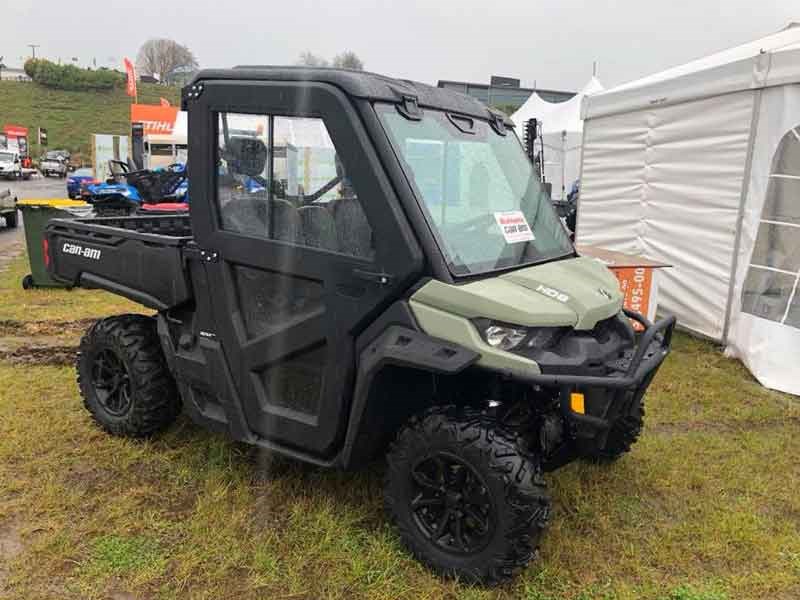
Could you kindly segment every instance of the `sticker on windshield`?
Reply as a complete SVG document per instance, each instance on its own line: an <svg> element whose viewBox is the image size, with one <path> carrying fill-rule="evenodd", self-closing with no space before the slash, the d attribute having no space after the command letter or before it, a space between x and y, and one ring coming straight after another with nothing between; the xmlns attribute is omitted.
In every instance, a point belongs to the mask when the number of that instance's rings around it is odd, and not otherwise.
<svg viewBox="0 0 800 600"><path fill-rule="evenodd" d="M494 217L503 234L505 240L508 244L535 240L535 236L529 226L522 211L508 211L504 212L495 212Z"/></svg>

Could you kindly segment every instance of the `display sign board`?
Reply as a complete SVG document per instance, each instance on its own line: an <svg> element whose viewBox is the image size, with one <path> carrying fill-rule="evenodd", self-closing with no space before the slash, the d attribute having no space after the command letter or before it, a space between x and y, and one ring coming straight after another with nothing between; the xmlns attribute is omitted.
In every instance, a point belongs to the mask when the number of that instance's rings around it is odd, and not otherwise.
<svg viewBox="0 0 800 600"><path fill-rule="evenodd" d="M624 298L624 307L635 312L642 314L652 321L655 317L658 303L657 298L658 293L657 270L671 265L655 261L642 257L608 250L596 246L586 245L578 245L579 254L592 257L601 262L615 274ZM642 331L642 327L638 322L632 321L635 330Z"/></svg>
<svg viewBox="0 0 800 600"><path fill-rule="evenodd" d="M108 160L115 160L126 161L129 155L128 147L129 143L128 136L123 136L107 134L92 134L92 164L96 178L102 181L106 180L110 175L110 170L108 164Z"/></svg>
<svg viewBox="0 0 800 600"><path fill-rule="evenodd" d="M168 135L172 134L178 114L180 108L173 106L137 104L131 104L131 123L138 122L142 124L145 135L154 134L164 134Z"/></svg>

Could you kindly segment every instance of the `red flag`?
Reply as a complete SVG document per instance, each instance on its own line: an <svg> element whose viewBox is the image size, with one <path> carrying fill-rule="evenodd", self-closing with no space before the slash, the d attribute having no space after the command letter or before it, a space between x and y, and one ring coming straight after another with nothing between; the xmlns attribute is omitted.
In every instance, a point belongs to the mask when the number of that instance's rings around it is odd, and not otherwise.
<svg viewBox="0 0 800 600"><path fill-rule="evenodd" d="M126 92L128 96L133 97L137 97L136 79L136 75L134 66L128 58L124 58L124 67L126 72L127 78Z"/></svg>
<svg viewBox="0 0 800 600"><path fill-rule="evenodd" d="M171 106L170 102L166 99L162 97L161 96L160 101L161 106L167 107Z"/></svg>

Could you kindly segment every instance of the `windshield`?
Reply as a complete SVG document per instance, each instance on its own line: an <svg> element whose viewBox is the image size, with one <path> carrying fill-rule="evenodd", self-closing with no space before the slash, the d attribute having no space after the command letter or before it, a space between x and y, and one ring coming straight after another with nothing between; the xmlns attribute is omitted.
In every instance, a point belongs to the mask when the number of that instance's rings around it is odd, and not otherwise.
<svg viewBox="0 0 800 600"><path fill-rule="evenodd" d="M574 253L571 243L519 141L512 132L502 137L486 122L426 109L421 120L410 120L399 114L393 105L379 104L376 108L418 197L452 273L459 276L471 275L545 261Z"/></svg>
<svg viewBox="0 0 800 600"><path fill-rule="evenodd" d="M15 156L11 153L5 152L0 152L0 162L12 162L14 157Z"/></svg>

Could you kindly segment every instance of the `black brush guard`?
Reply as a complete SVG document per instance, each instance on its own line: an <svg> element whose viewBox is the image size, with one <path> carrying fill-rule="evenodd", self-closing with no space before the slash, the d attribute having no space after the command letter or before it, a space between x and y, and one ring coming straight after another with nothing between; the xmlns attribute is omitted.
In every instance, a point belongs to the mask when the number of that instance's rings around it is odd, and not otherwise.
<svg viewBox="0 0 800 600"><path fill-rule="evenodd" d="M563 374L513 375L516 380L542 387L557 389L564 418L571 427L571 436L575 442L573 450L580 454L590 454L605 447L609 431L617 420L637 411L645 392L670 350L672 337L677 319L671 315L652 324L644 315L624 309L625 315L641 324L645 330L639 336L637 344L622 357L609 364L611 374L604 376L590 376ZM574 392L584 395L584 413L574 412L571 407L571 396ZM556 463L567 462L571 457L552 457Z"/></svg>

